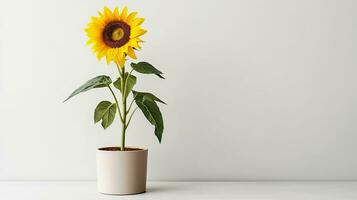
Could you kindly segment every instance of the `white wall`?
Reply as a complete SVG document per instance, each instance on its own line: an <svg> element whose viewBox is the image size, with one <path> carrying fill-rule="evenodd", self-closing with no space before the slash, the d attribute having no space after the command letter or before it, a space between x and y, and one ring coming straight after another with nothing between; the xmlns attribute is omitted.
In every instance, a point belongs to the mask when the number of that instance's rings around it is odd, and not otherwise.
<svg viewBox="0 0 357 200"><path fill-rule="evenodd" d="M77 97L65 104L60 102L74 89L88 79L100 74L117 76L114 67L98 62L85 44L86 38L83 30L90 17L106 4L110 7L128 5L147 19L143 26L150 31L144 37L146 42L139 54L140 60L150 61L165 73L167 79L163 81L151 76L139 76L138 90L152 91L168 102L168 106L162 108L166 124L163 143L159 145L153 134L153 129L140 113L134 118L127 137L129 144L148 147L150 152L149 175L150 180L286 180L357 179L357 78L357 1L349 0L288 0L253 1L219 0L122 1L24 0L1 1L0 121L0 179L95 179L95 150L97 146L120 144L119 121L104 132L100 126L93 124L93 109L100 100L111 99L107 90L92 91Z"/></svg>

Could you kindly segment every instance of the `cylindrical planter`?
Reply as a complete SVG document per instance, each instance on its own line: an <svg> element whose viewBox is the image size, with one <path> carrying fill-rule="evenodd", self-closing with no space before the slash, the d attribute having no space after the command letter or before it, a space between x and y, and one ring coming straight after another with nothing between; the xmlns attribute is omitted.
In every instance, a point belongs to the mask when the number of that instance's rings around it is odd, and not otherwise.
<svg viewBox="0 0 357 200"><path fill-rule="evenodd" d="M124 195L142 193L146 191L147 158L148 150L146 149L142 149L129 147L127 151L119 151L117 147L107 147L103 148L99 148L97 151L97 183L99 192L105 194L120 195Z"/></svg>

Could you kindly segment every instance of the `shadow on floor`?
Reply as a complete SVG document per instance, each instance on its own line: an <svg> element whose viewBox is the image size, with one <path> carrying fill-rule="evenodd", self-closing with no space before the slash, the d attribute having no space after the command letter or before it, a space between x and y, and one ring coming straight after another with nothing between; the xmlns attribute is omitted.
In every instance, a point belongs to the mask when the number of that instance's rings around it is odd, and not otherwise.
<svg viewBox="0 0 357 200"><path fill-rule="evenodd" d="M146 193L160 193L165 192L176 191L180 190L180 189L174 186L149 186L146 191Z"/></svg>

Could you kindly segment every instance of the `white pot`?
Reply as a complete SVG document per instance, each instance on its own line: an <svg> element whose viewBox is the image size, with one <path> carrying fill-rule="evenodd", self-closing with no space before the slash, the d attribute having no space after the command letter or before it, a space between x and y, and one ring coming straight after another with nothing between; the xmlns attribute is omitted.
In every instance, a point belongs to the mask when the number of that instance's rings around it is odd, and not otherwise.
<svg viewBox="0 0 357 200"><path fill-rule="evenodd" d="M123 151L113 150L114 149L119 149L115 147L109 147L105 148L99 148L97 151L97 178L98 192L106 194L121 195L142 193L146 191L147 158L148 150L144 149L133 148L129 147L130 151Z"/></svg>

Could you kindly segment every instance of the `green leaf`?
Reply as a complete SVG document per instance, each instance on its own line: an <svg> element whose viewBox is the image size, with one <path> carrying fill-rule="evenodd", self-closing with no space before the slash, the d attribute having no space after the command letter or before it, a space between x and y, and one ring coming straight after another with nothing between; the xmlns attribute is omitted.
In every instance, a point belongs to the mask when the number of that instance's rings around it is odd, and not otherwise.
<svg viewBox="0 0 357 200"><path fill-rule="evenodd" d="M150 112L146 106L140 101L136 101L136 103L140 109L143 113L144 115L151 124L155 126L156 123Z"/></svg>
<svg viewBox="0 0 357 200"><path fill-rule="evenodd" d="M162 115L160 110L155 101L148 100L144 100L143 103L149 111L151 115L155 121L155 134L157 137L160 143L161 143L162 136L164 128L164 125Z"/></svg>
<svg viewBox="0 0 357 200"><path fill-rule="evenodd" d="M165 78L162 75L163 73L154 67L150 64L146 62L140 62L138 63L131 63L131 67L136 71L143 74L154 74L163 79Z"/></svg>
<svg viewBox="0 0 357 200"><path fill-rule="evenodd" d="M101 75L89 80L81 86L71 93L71 94L68 98L63 101L64 102L76 95L82 92L84 92L90 90L94 88L98 88L105 87L109 86L112 82L111 78L107 76L103 75Z"/></svg>
<svg viewBox="0 0 357 200"><path fill-rule="evenodd" d="M165 102L161 100L157 97L151 93L145 92L140 92L132 90L133 95L135 99L141 99L145 98L149 99L153 101L156 101L161 103L166 104Z"/></svg>
<svg viewBox="0 0 357 200"><path fill-rule="evenodd" d="M160 110L155 101L151 99L145 98L141 98L143 99L136 99L136 103L147 119L151 124L155 126L155 134L159 141L161 143L164 126L162 115Z"/></svg>
<svg viewBox="0 0 357 200"><path fill-rule="evenodd" d="M124 80L125 82L128 77L127 83L125 95L125 99L131 91L134 86L136 83L137 78L133 75L130 75L128 78L129 73L125 73L125 77ZM123 93L122 89L121 88L121 79L120 77L112 84Z"/></svg>
<svg viewBox="0 0 357 200"><path fill-rule="evenodd" d="M100 122L98 121L102 120L101 126L105 129L111 125L115 117L116 111L117 111L117 107L116 103L112 103L108 101L101 101L97 106L94 113L94 119L95 123Z"/></svg>

